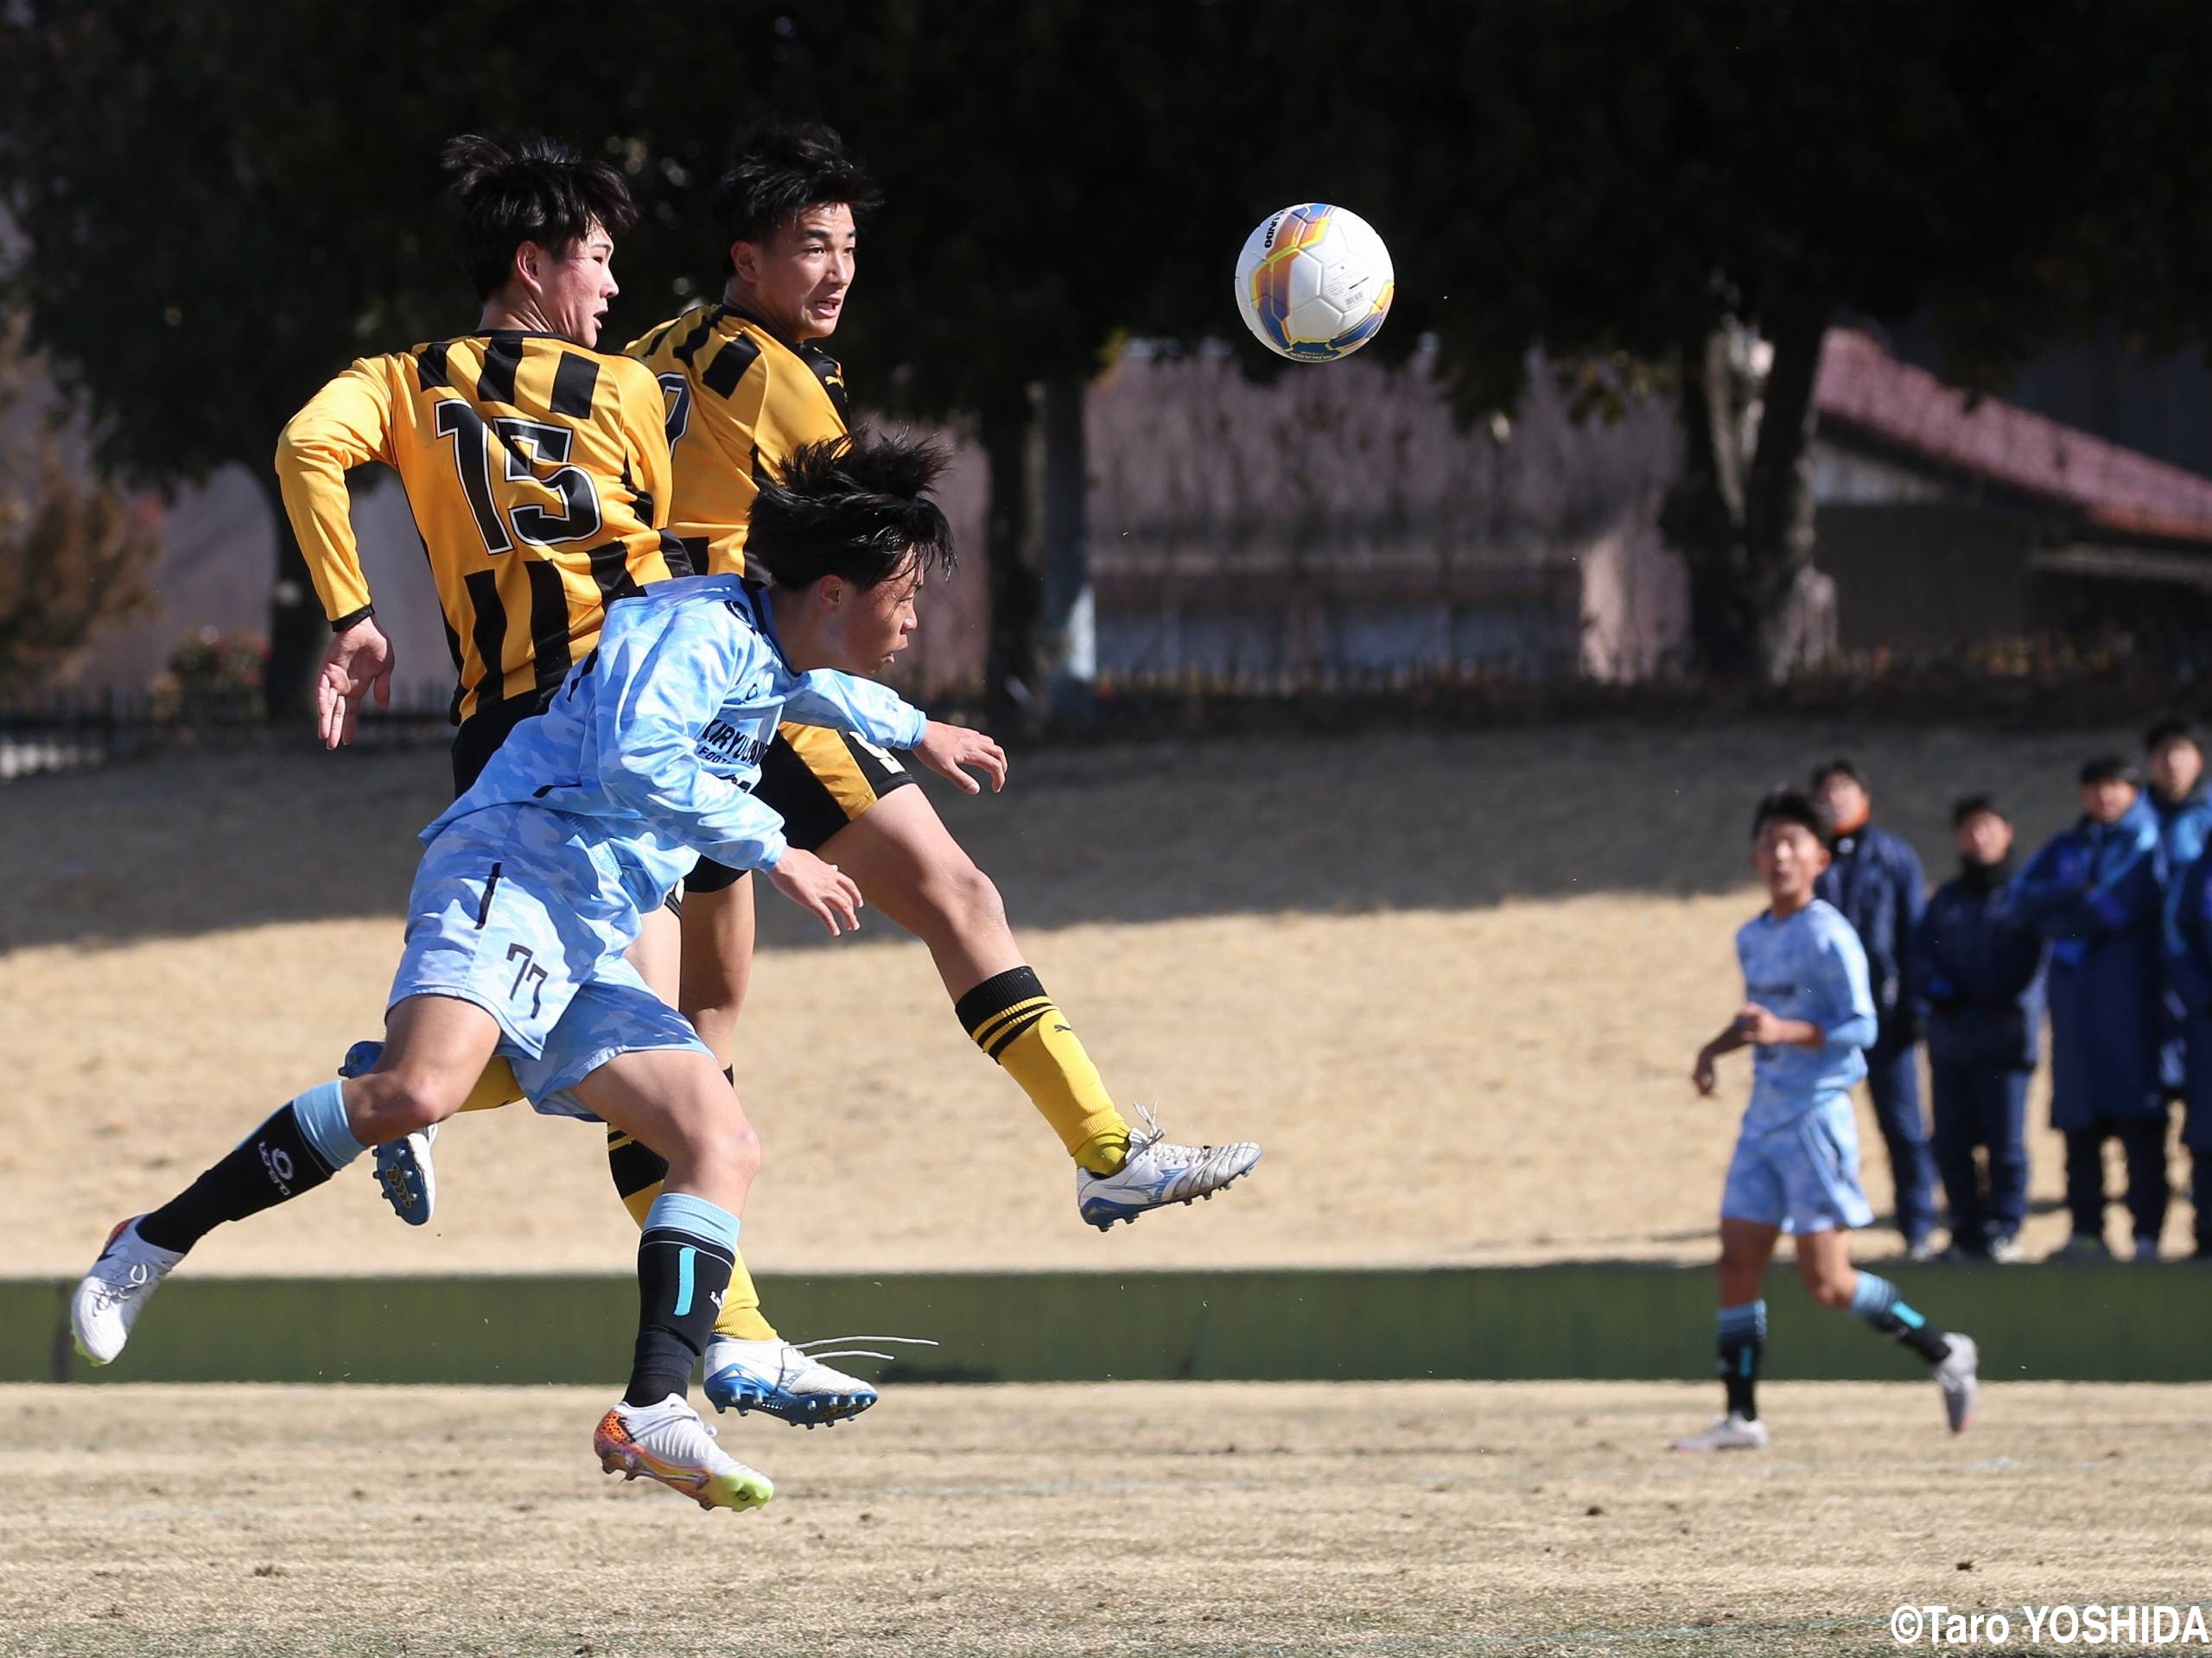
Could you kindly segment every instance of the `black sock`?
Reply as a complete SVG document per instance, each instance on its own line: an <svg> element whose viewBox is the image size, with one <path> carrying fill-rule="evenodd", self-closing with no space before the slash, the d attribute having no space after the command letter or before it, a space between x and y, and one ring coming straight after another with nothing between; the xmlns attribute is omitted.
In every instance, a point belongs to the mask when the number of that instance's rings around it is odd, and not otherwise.
<svg viewBox="0 0 2212 1658"><path fill-rule="evenodd" d="M1767 1312L1763 1299L1743 1305L1721 1308L1719 1315L1718 1371L1725 1385L1727 1410L1748 1421L1757 1420L1755 1394L1758 1374L1764 1350Z"/></svg>
<svg viewBox="0 0 2212 1658"><path fill-rule="evenodd" d="M672 1394L682 1398L688 1391L691 1373L710 1335L734 1265L734 1249L685 1223L680 1205L701 1201L664 1194L655 1204L640 1240L638 1263L640 1293L640 1320L633 1355L633 1369L623 1400L632 1407L656 1404ZM730 1236L734 1238L734 1220L718 1210L714 1212L730 1221Z"/></svg>
<svg viewBox="0 0 2212 1658"><path fill-rule="evenodd" d="M1895 1339L1934 1365L1948 1356L1951 1349L1946 1332L1903 1300L1897 1287L1887 1280L1864 1271L1859 1273L1851 1308L1875 1330Z"/></svg>
<svg viewBox="0 0 2212 1658"><path fill-rule="evenodd" d="M160 1248L184 1253L215 1227L272 1208L327 1182L335 1171L308 1142L292 1104L289 1102L168 1204L140 1218L137 1227L141 1238Z"/></svg>

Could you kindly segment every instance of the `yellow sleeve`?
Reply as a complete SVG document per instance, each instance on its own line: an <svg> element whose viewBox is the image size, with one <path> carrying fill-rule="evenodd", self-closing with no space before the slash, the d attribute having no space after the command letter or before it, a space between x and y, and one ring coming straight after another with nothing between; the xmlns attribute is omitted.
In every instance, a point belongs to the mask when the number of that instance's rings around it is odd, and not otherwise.
<svg viewBox="0 0 2212 1658"><path fill-rule="evenodd" d="M637 486L650 498L652 506L648 527L659 531L669 525L674 483L674 467L666 429L666 401L661 386L650 368L632 359L625 360L637 370L627 378L639 388L625 400L628 446L634 462Z"/></svg>
<svg viewBox="0 0 2212 1658"><path fill-rule="evenodd" d="M370 607L371 598L352 524L346 474L351 468L376 461L391 461L394 397L387 359L359 360L325 385L287 424L279 440L275 462L285 510L327 617L334 623L353 619Z"/></svg>

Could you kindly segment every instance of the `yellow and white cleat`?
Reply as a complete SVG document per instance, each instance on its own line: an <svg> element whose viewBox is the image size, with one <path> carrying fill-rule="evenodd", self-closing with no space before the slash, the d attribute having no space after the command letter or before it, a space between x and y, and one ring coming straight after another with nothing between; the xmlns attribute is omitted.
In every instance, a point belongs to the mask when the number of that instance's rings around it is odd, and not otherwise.
<svg viewBox="0 0 2212 1658"><path fill-rule="evenodd" d="M697 1502L703 1508L740 1511L764 1505L773 1495L773 1485L766 1475L731 1458L715 1442L715 1432L683 1399L672 1394L657 1404L639 1407L620 1402L601 1418L594 1436L594 1448L605 1471L656 1480Z"/></svg>

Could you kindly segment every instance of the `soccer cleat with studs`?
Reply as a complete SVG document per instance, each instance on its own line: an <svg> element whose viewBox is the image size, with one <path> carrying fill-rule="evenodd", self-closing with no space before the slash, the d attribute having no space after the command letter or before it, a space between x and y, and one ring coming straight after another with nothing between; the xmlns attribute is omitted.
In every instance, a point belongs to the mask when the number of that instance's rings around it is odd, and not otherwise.
<svg viewBox="0 0 2212 1658"><path fill-rule="evenodd" d="M1965 1432L1971 1424L1978 1399L1978 1347L1972 1338L1953 1331L1947 1336L1950 1350L1934 1368L1934 1376L1942 1391L1948 1425L1954 1434Z"/></svg>
<svg viewBox="0 0 2212 1658"><path fill-rule="evenodd" d="M935 1346L926 1339L877 1336L836 1337L795 1344L780 1339L747 1340L716 1336L705 1351L703 1391L718 1411L760 1412L791 1425L806 1427L830 1426L856 1415L879 1401L878 1389L822 1362L829 1358L863 1356L889 1361L897 1356L863 1347L837 1347L836 1343L873 1342Z"/></svg>
<svg viewBox="0 0 2212 1658"><path fill-rule="evenodd" d="M182 1255L155 1245L140 1237L136 1223L143 1217L134 1217L118 1224L111 1232L98 1259L73 1294L70 1314L73 1339L76 1350L92 1363L109 1364L121 1353L144 1305Z"/></svg>
<svg viewBox="0 0 2212 1658"><path fill-rule="evenodd" d="M671 1394L658 1404L639 1407L620 1402L604 1414L594 1434L594 1447L605 1473L622 1473L626 1479L652 1478L696 1501L702 1509L741 1511L761 1506L773 1496L773 1484L766 1475L733 1458L716 1444L715 1432L682 1397Z"/></svg>
<svg viewBox="0 0 2212 1658"><path fill-rule="evenodd" d="M1101 1176L1079 1167L1076 1173L1079 1218L1102 1231L1161 1206L1206 1199L1250 1172L1263 1155L1254 1142L1237 1142L1221 1147L1192 1147L1168 1141L1153 1114L1142 1106L1135 1108L1146 1128L1132 1134L1123 1166L1112 1175Z"/></svg>
<svg viewBox="0 0 2212 1658"><path fill-rule="evenodd" d="M1713 1420L1704 1431L1673 1441L1671 1450L1688 1452L1709 1452L1726 1451L1765 1449L1769 1443L1769 1432L1764 1422L1732 1412Z"/></svg>
<svg viewBox="0 0 2212 1658"><path fill-rule="evenodd" d="M398 1217L413 1227L427 1224L435 1212L436 1195L435 1172L430 1152L439 1128L435 1123L397 1141L375 1148L373 1173L380 1191ZM354 1042L346 1052L338 1072L341 1078L354 1078L372 1070L383 1053L384 1045L377 1040Z"/></svg>

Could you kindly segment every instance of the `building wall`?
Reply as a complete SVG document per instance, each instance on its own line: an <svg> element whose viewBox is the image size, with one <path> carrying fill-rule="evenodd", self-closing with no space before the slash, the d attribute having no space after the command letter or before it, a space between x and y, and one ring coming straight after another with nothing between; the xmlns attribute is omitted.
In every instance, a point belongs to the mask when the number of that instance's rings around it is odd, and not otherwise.
<svg viewBox="0 0 2212 1658"><path fill-rule="evenodd" d="M1997 510L1959 502L1916 501L1893 504L1822 505L1817 518L1816 567L1835 582L1839 646L1848 654L1885 648L1905 651L1933 651L2021 636L2031 629L2029 562L2035 538L2031 525Z"/></svg>

